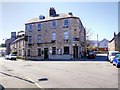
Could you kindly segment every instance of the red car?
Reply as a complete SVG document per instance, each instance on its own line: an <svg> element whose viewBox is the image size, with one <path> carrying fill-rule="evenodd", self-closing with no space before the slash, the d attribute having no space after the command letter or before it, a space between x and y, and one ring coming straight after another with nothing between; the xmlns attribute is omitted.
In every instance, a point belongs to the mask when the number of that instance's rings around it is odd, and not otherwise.
<svg viewBox="0 0 120 90"><path fill-rule="evenodd" d="M96 55L95 56L95 52L91 51L87 53L89 54L86 56L90 59L94 59Z"/></svg>

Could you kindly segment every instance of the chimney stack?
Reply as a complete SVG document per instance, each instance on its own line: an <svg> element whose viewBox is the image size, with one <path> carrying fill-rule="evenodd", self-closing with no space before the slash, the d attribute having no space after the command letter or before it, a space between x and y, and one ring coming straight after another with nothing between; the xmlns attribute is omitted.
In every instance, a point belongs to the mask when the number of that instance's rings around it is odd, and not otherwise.
<svg viewBox="0 0 120 90"><path fill-rule="evenodd" d="M49 16L56 16L56 12L54 8L52 7L50 7L49 14Z"/></svg>

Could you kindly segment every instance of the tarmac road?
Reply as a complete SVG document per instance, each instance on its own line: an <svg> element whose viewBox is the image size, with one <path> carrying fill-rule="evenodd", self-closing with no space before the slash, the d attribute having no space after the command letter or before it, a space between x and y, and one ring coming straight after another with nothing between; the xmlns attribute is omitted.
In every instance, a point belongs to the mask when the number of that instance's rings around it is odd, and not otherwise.
<svg viewBox="0 0 120 90"><path fill-rule="evenodd" d="M107 61L106 60L106 55L101 55L103 54L96 56L96 59L89 59L91 60L86 59L85 61L31 61L17 60L19 61L4 60L4 58L0 58L0 72L1 78L0 83L6 88L48 88L118 88L118 68L114 67L112 64Z"/></svg>

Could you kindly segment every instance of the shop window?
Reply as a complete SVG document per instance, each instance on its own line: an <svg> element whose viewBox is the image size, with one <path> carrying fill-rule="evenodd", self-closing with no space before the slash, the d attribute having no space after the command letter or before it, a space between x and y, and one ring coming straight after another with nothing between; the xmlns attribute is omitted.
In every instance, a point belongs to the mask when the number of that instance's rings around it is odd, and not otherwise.
<svg viewBox="0 0 120 90"><path fill-rule="evenodd" d="M30 49L28 49L27 53L28 51L27 56L30 56Z"/></svg>
<svg viewBox="0 0 120 90"><path fill-rule="evenodd" d="M64 54L69 54L69 47L67 46L65 47L64 48Z"/></svg>
<svg viewBox="0 0 120 90"><path fill-rule="evenodd" d="M52 55L55 55L56 53L56 47L52 47Z"/></svg>
<svg viewBox="0 0 120 90"><path fill-rule="evenodd" d="M41 48L39 48L38 51L38 56L41 56Z"/></svg>

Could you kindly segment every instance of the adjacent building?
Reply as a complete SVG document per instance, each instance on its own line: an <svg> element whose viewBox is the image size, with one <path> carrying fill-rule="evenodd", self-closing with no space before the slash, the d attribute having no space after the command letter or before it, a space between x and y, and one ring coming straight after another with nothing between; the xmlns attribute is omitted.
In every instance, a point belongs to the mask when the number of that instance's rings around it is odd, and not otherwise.
<svg viewBox="0 0 120 90"><path fill-rule="evenodd" d="M97 47L98 45L98 41L96 40L89 40L89 46Z"/></svg>
<svg viewBox="0 0 120 90"><path fill-rule="evenodd" d="M26 57L24 58L29 59L66 59L79 58L83 57L85 52L86 52L86 31L79 17L74 16L71 12L66 14L64 13L60 14L56 14L56 12L54 8L50 8L49 12L49 16L45 16L41 15L37 18L34 18L25 23L25 28L26 26L25 33L25 43Z"/></svg>
<svg viewBox="0 0 120 90"><path fill-rule="evenodd" d="M5 54L6 48L4 47L0 47L0 56L5 56Z"/></svg>
<svg viewBox="0 0 120 90"><path fill-rule="evenodd" d="M88 44L88 50L93 50L98 51L96 50L100 51L104 51L102 52L107 51L108 51L108 45L109 41L108 40L104 38L104 39L100 41L96 40L89 40L89 44L88 42L89 46Z"/></svg>
<svg viewBox="0 0 120 90"><path fill-rule="evenodd" d="M99 47L99 51L108 51L108 45L109 41L106 39L104 39L99 42L99 46L97 47Z"/></svg>
<svg viewBox="0 0 120 90"><path fill-rule="evenodd" d="M88 40L87 43L87 50L90 51L88 50L92 50L96 51L98 46L98 41L96 40Z"/></svg>
<svg viewBox="0 0 120 90"><path fill-rule="evenodd" d="M115 40L116 38L116 50L120 51L120 31L116 36Z"/></svg>
<svg viewBox="0 0 120 90"><path fill-rule="evenodd" d="M25 57L25 32L23 31L19 31L17 34L17 36L15 40L10 44L11 53L15 53L17 56L17 58L21 58L24 59Z"/></svg>
<svg viewBox="0 0 120 90"><path fill-rule="evenodd" d="M108 50L111 51L120 51L120 32L116 35L114 32L114 38L113 36L112 40L109 41L108 46Z"/></svg>
<svg viewBox="0 0 120 90"><path fill-rule="evenodd" d="M11 52L10 44L16 39L16 32L11 32L11 38L10 38L5 41L6 47L6 55L9 55Z"/></svg>

